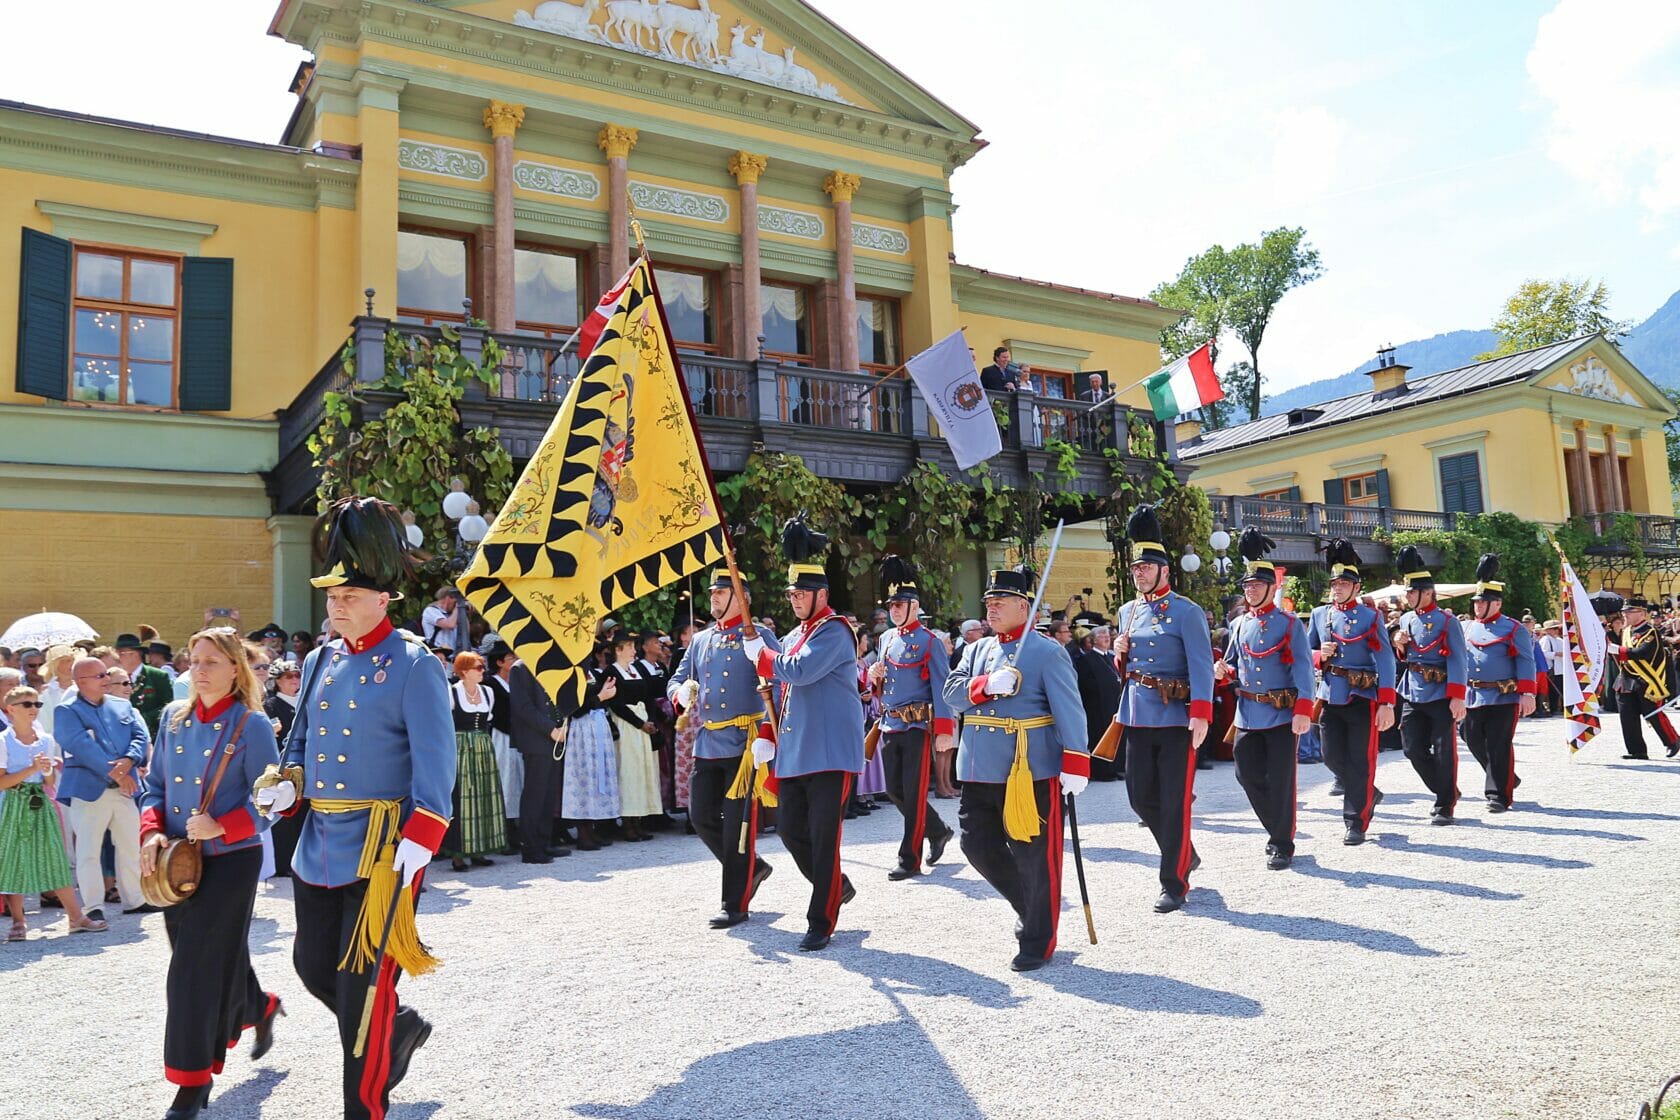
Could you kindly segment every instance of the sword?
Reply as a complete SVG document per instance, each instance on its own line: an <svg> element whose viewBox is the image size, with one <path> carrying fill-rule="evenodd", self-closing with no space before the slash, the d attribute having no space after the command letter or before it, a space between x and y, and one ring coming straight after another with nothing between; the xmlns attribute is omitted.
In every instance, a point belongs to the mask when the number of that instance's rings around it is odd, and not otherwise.
<svg viewBox="0 0 1680 1120"><path fill-rule="evenodd" d="M403 892L406 888L399 875L397 885L390 902L375 960L372 967L372 976L365 998L352 1056L359 1059L363 1056L368 1038L381 970L398 905Z"/></svg>
<svg viewBox="0 0 1680 1120"><path fill-rule="evenodd" d="M1046 561L1044 571L1040 577L1039 586L1032 604L1027 624L1029 629L1035 626L1038 614L1043 602L1045 591L1063 531L1065 519L1059 519L1053 535ZM1008 667L1013 668L1026 644L1024 633L1022 640L1009 658Z"/></svg>
<svg viewBox="0 0 1680 1120"><path fill-rule="evenodd" d="M1078 830L1074 795L1068 793L1065 797L1066 817L1072 842L1076 872L1090 943L1095 946L1098 942L1093 919Z"/></svg>

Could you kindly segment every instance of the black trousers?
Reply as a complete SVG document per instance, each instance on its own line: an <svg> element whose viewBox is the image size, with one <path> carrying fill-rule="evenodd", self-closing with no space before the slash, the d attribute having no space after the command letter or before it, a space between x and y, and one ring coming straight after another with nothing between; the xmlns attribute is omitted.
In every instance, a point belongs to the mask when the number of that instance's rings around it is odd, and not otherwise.
<svg viewBox="0 0 1680 1120"><path fill-rule="evenodd" d="M930 734L924 729L916 728L904 731L884 732L880 739L887 794L904 818L904 829L898 856L899 867L909 870L920 869L924 837L947 837L952 830L927 801L933 751Z"/></svg>
<svg viewBox="0 0 1680 1120"><path fill-rule="evenodd" d="M349 947L368 882L361 879L340 888L317 887L294 877L293 884L297 926L293 957L296 971L305 988L331 1011L337 1019L343 1058L343 1098L345 1120L382 1120L389 1106L389 1083L376 1070L388 1068L390 1050L423 1028L426 1023L414 1009L397 1004L393 1020L383 1033L394 1045L380 1049L372 1043L382 1024L373 1023L363 1058L352 1056L368 988L374 977L371 966L359 972L337 967ZM363 1089L365 1067L370 1060L377 1062L371 1085ZM394 969L394 962L386 962L386 969Z"/></svg>
<svg viewBox="0 0 1680 1120"><path fill-rule="evenodd" d="M851 884L840 868L840 850L845 808L856 776L845 771L823 771L778 780L778 834L805 878L812 884L812 895L807 910L808 930L821 934L832 934L837 920L841 896Z"/></svg>
<svg viewBox="0 0 1680 1120"><path fill-rule="evenodd" d="M721 759L695 758L690 787L689 818L701 840L722 866L721 908L732 913L747 913L751 887L751 871L768 865L756 852L756 812L752 813L746 838L746 850L742 853L740 844L743 815L753 803L750 799L728 798L726 794L738 771L742 755Z"/></svg>
<svg viewBox="0 0 1680 1120"><path fill-rule="evenodd" d="M518 808L519 834L522 856L534 858L544 856L552 842L553 830L560 803L562 765L554 756L553 743L547 743L540 749L519 751L524 764L524 783Z"/></svg>
<svg viewBox="0 0 1680 1120"><path fill-rule="evenodd" d="M1644 737L1645 717L1656 710L1657 705L1640 693L1620 693L1618 697L1618 715L1623 734L1626 753L1640 759L1648 758L1648 750Z"/></svg>
<svg viewBox="0 0 1680 1120"><path fill-rule="evenodd" d="M1552 715L1558 715L1563 713L1565 706L1561 670L1549 672L1547 678L1548 682L1547 693L1545 698L1547 711Z"/></svg>
<svg viewBox="0 0 1680 1120"><path fill-rule="evenodd" d="M1456 729L1447 698L1423 703L1409 702L1400 727L1405 754L1426 786L1435 797L1434 810L1449 816L1453 814L1459 795L1457 782L1458 760Z"/></svg>
<svg viewBox="0 0 1680 1120"><path fill-rule="evenodd" d="M1378 744L1378 735L1374 718L1375 705L1369 700L1357 697L1344 704L1325 704L1320 723L1324 760L1344 788L1344 822L1363 831L1368 829L1374 805Z"/></svg>
<svg viewBox="0 0 1680 1120"><path fill-rule="evenodd" d="M1259 820L1268 833L1270 847L1285 855L1293 855L1296 828L1298 743L1290 725L1286 723L1269 729L1238 730L1234 750L1236 776Z"/></svg>
<svg viewBox="0 0 1680 1120"><path fill-rule="evenodd" d="M1028 842L1010 838L1004 827L1005 783L964 782L959 807L962 851L970 864L1007 900L1020 919L1019 947L1021 954L1049 959L1055 949L1061 902L1061 880L1063 849L1062 797L1059 779L1044 779L1032 783L1041 825L1040 834Z"/></svg>
<svg viewBox="0 0 1680 1120"><path fill-rule="evenodd" d="M274 846L275 876L290 876L291 861L304 826L309 811L307 803L299 811L283 816L276 816L270 829L270 836Z"/></svg>
<svg viewBox="0 0 1680 1120"><path fill-rule="evenodd" d="M1164 890L1178 898L1187 894L1189 867L1195 853L1191 837L1191 810L1195 770L1195 754L1190 748L1189 728L1167 727L1128 727L1124 733L1126 783L1130 804L1157 841L1160 852L1160 881Z"/></svg>
<svg viewBox="0 0 1680 1120"><path fill-rule="evenodd" d="M1518 779L1515 772L1513 739L1520 712L1519 703L1487 705L1468 709L1463 728L1466 745L1485 773L1484 792L1488 801L1501 803L1508 807L1512 802ZM1624 697L1628 707L1632 707L1632 698Z"/></svg>
<svg viewBox="0 0 1680 1120"><path fill-rule="evenodd" d="M164 1038L165 1078L179 1086L205 1085L222 1070L226 1051L269 1010L270 997L262 990L250 962L248 937L262 861L261 847L205 857L199 887L183 901L164 911L164 926L172 952L166 983L167 1008Z"/></svg>

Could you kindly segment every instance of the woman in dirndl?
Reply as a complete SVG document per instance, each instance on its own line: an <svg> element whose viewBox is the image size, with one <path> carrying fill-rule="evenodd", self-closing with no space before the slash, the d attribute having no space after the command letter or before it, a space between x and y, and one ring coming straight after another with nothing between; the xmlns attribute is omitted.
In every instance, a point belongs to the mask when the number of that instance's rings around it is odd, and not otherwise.
<svg viewBox="0 0 1680 1120"><path fill-rule="evenodd" d="M258 835L268 825L252 800L253 782L279 760L273 724L262 707L262 691L236 631L224 626L199 632L189 641L190 679L187 698L163 709L141 800L141 874L153 875L161 850L173 839L196 841L202 860L201 878L192 893L164 911L164 924L172 952L166 983L167 1014L163 1040L165 1077L179 1088L164 1120L192 1120L208 1105L213 1076L221 1072L226 1055L247 1028L256 1031L250 1057L261 1058L272 1046L275 1017L284 1013L277 995L262 990L251 964L248 938L263 856Z"/></svg>
<svg viewBox="0 0 1680 1120"><path fill-rule="evenodd" d="M649 712L653 696L662 689L636 661L636 641L633 635L621 630L612 639L614 659L608 670L617 679L616 698L608 705L616 733L623 838L632 842L651 840L652 836L645 826L644 819L663 813L658 752L651 735L656 729Z"/></svg>
<svg viewBox="0 0 1680 1120"><path fill-rule="evenodd" d="M34 726L44 703L35 688L13 687L0 701L10 724L0 735L0 847L0 894L4 894L12 921L5 940L22 941L28 936L22 897L30 892L56 897L70 918L70 933L106 931L105 921L86 917L79 903L57 810L44 785L52 781L57 763L52 738Z"/></svg>
<svg viewBox="0 0 1680 1120"><path fill-rule="evenodd" d="M591 852L609 844L611 840L596 833L596 822L614 820L620 815L620 792L617 751L610 718L605 706L617 697L617 678L604 669L588 669L589 680L583 702L571 717L567 726L563 762L561 817L577 824L577 849Z"/></svg>
<svg viewBox="0 0 1680 1120"><path fill-rule="evenodd" d="M510 647L498 639L485 655L488 669L484 683L493 695L490 737L496 759L503 798L508 844L502 851L502 855L519 855L521 850L517 827L524 785L524 758L512 744L512 702L509 679L517 659Z"/></svg>
<svg viewBox="0 0 1680 1120"><path fill-rule="evenodd" d="M477 652L466 651L456 654L453 665L458 680L450 687L451 705L457 745L457 769L453 818L440 850L451 857L453 870L492 864L487 853L502 851L507 845L506 816L496 757L490 737L492 711L497 698L484 681L487 663Z"/></svg>

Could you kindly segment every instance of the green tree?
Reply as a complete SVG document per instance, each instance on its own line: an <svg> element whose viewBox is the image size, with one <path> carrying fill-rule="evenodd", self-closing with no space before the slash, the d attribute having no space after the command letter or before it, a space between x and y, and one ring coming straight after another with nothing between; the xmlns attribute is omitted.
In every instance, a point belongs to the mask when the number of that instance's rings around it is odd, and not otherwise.
<svg viewBox="0 0 1680 1120"><path fill-rule="evenodd" d="M1247 350L1252 376L1247 386L1247 406L1249 420L1259 419L1264 377L1258 354L1263 339L1277 305L1288 291L1317 279L1322 273L1319 252L1307 242L1304 228L1285 228L1265 232L1258 244L1242 244L1231 252L1235 283L1227 309L1229 326Z"/></svg>
<svg viewBox="0 0 1680 1120"><path fill-rule="evenodd" d="M1669 402L1677 411L1677 416L1665 422L1664 427L1669 477L1672 490L1680 478L1680 389L1670 388L1663 388L1663 393Z"/></svg>
<svg viewBox="0 0 1680 1120"><path fill-rule="evenodd" d="M1230 326L1228 308L1234 283L1234 270L1230 254L1217 244L1188 260L1176 279L1157 285L1149 297L1164 306L1185 311L1184 317L1160 333L1160 347L1163 361L1169 364L1205 343L1210 343L1210 356L1217 368L1220 335ZM1210 430L1226 426L1231 413L1231 403L1228 399L1203 408L1203 422Z"/></svg>
<svg viewBox="0 0 1680 1120"><path fill-rule="evenodd" d="M1508 300L1492 325L1500 340L1494 349L1478 356L1477 361L1493 358L1590 334L1603 333L1612 338L1625 334L1631 323L1614 319L1609 313L1609 291L1603 282L1575 281L1565 278L1556 281L1525 280Z"/></svg>

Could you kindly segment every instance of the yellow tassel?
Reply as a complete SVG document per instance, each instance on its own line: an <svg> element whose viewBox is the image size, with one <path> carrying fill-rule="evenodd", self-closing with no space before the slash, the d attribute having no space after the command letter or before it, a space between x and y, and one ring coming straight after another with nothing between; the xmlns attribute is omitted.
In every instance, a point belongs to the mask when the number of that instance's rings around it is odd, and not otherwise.
<svg viewBox="0 0 1680 1120"><path fill-rule="evenodd" d="M1025 730L1018 733L1015 756L1006 784L1003 816L1006 832L1013 839L1024 842L1034 839L1040 832L1040 823L1034 795L1033 781L1028 760L1028 745Z"/></svg>
<svg viewBox="0 0 1680 1120"><path fill-rule="evenodd" d="M743 752L737 772L730 786L726 792L726 797L730 799L741 799L747 796L752 781L753 769L750 750Z"/></svg>
<svg viewBox="0 0 1680 1120"><path fill-rule="evenodd" d="M364 901L345 956L339 963L339 968L363 973L374 961L378 952L378 941L383 931L388 907L399 882L394 866L395 845L386 845L368 877ZM441 962L430 954L418 938L413 891L403 890L398 897L398 908L386 949L387 955L408 975L424 975L436 969Z"/></svg>
<svg viewBox="0 0 1680 1120"><path fill-rule="evenodd" d="M759 803L766 808L776 808L779 802L777 795L769 790L766 785L769 774L768 764L757 766L756 779L756 793Z"/></svg>

